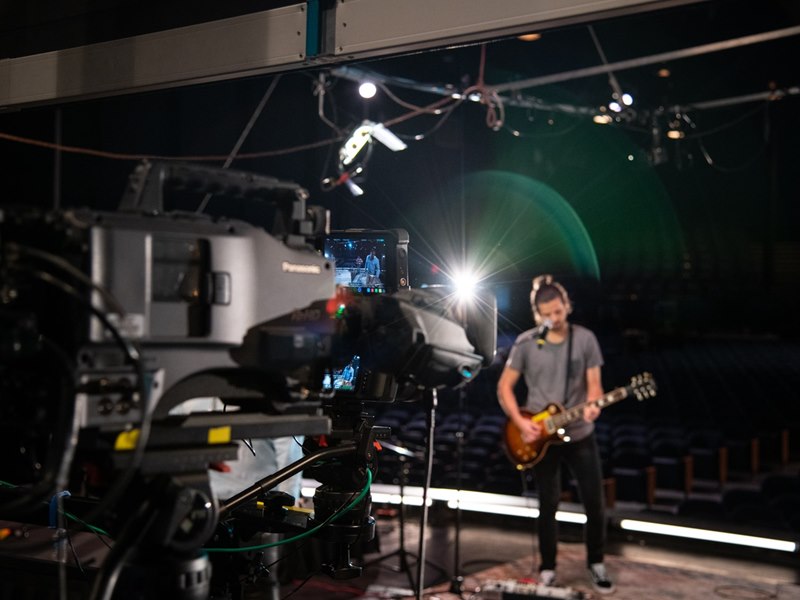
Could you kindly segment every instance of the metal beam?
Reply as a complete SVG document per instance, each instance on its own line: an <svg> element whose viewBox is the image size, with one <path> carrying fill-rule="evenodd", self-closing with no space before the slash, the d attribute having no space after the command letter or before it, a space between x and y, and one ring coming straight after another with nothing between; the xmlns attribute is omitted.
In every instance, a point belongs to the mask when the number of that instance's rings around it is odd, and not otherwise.
<svg viewBox="0 0 800 600"><path fill-rule="evenodd" d="M306 3L293 5L221 20L101 43L10 59L0 60L0 108L28 106L56 101L75 100L250 76L302 66L306 57Z"/></svg>
<svg viewBox="0 0 800 600"><path fill-rule="evenodd" d="M696 3L701 0L503 0L496 1L477 0L339 0L336 5L334 55L348 60L489 39L626 14L646 11L684 4Z"/></svg>
<svg viewBox="0 0 800 600"><path fill-rule="evenodd" d="M334 3L311 1L206 23L39 54L0 60L0 109L99 97L237 78L330 63L488 39L533 30L703 1L699 0L505 0L490 2L483 0L340 0Z"/></svg>

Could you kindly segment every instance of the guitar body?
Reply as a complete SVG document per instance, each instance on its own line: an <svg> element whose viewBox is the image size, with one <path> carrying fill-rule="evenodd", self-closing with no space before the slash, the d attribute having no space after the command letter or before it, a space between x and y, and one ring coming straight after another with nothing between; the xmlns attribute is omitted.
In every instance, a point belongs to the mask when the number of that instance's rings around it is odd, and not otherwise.
<svg viewBox="0 0 800 600"><path fill-rule="evenodd" d="M505 425L504 436L505 449L510 461L514 464L518 470L525 470L531 468L543 458L549 446L553 443L561 442L563 438L563 429L559 434L559 428L555 427L552 422L553 416L564 412L564 408L556 404L549 404L545 410L538 413L534 413L524 409L520 409L521 415L543 425L543 435L531 443L523 441L520 431L512 421L507 421Z"/></svg>
<svg viewBox="0 0 800 600"><path fill-rule="evenodd" d="M511 420L506 422L504 434L505 449L509 458L519 471L531 468L541 460L550 444L564 441L564 428L569 424L583 418L583 413L588 401L567 409L555 403L547 405L545 410L535 414L521 408L520 414L542 425L542 437L529 444L523 441L519 430ZM605 394L593 402L597 407L602 408L629 397L634 397L639 401L656 396L656 385L651 373L642 373L631 378L630 385L617 388Z"/></svg>

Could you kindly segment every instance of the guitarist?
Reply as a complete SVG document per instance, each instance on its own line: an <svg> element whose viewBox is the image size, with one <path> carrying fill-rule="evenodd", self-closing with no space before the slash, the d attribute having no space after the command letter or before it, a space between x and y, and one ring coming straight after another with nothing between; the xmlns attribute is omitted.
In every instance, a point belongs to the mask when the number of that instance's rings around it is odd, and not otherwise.
<svg viewBox="0 0 800 600"><path fill-rule="evenodd" d="M603 395L601 380L602 353L595 335L589 329L567 322L572 308L566 290L548 274L533 279L531 302L534 318L538 326L519 335L512 348L498 383L497 392L500 405L512 423L519 429L523 442L530 444L546 435L539 423L521 414L514 389L522 375L528 390L525 408L536 414L544 410L548 404L557 403L567 408L587 402L582 421L576 421L566 427L569 443L550 443L540 460L533 467L539 500L538 536L541 559L539 567L539 583L550 586L556 583L557 522L555 516L561 493L561 463L565 463L576 478L587 517L585 536L589 573L594 587L599 593L608 594L616 589L604 566L605 520L600 457L594 434L593 422L601 411L593 402Z"/></svg>

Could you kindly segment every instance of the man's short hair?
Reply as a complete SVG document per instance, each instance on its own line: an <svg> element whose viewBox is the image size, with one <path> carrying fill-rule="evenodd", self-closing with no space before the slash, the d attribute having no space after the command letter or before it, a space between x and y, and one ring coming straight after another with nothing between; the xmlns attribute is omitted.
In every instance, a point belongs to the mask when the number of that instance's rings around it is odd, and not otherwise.
<svg viewBox="0 0 800 600"><path fill-rule="evenodd" d="M538 305L560 298L565 305L568 313L572 311L571 303L567 292L563 286L554 280L553 276L549 274L545 274L534 278L532 282L532 289L530 299L534 317L538 323L541 319L538 310Z"/></svg>

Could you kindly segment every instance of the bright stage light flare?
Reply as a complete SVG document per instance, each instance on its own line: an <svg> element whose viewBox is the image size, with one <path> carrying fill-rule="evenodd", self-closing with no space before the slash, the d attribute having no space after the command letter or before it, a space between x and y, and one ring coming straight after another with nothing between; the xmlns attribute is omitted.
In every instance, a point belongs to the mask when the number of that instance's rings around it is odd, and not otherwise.
<svg viewBox="0 0 800 600"><path fill-rule="evenodd" d="M453 285L455 288L456 295L460 300L465 301L469 300L473 298L479 281L479 279L475 273L467 271L461 271L455 273L452 278Z"/></svg>

